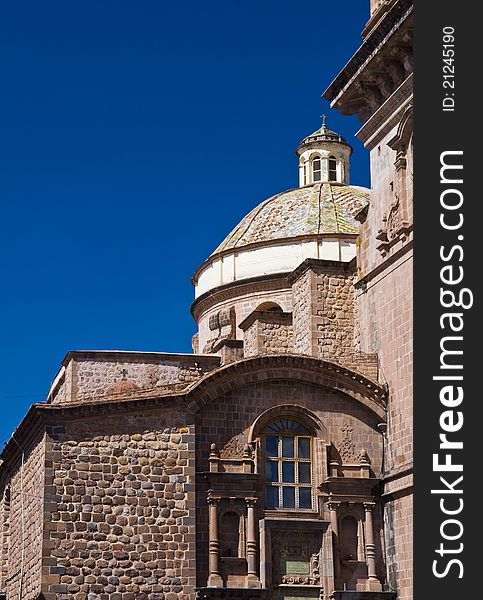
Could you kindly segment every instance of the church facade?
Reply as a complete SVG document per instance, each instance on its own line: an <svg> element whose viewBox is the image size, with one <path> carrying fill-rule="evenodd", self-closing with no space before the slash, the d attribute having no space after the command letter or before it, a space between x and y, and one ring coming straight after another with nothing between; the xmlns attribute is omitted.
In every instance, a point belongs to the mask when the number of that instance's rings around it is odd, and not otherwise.
<svg viewBox="0 0 483 600"><path fill-rule="evenodd" d="M191 310L197 325L192 354L104 351L73 351L66 355L45 402L33 405L2 452L0 523L0 597L24 600L258 600L410 600L411 588L412 407L411 384L412 250L412 2L402 0L373 1L360 48L324 94L335 109L360 116L363 125L357 135L371 152L371 190L350 183L350 143L324 123L298 146L299 187L264 200L243 219L193 275L195 298Z"/></svg>

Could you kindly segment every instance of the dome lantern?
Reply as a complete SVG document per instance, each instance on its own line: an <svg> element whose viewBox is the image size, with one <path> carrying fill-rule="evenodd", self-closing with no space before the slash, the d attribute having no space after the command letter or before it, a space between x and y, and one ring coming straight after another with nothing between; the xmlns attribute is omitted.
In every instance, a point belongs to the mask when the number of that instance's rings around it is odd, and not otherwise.
<svg viewBox="0 0 483 600"><path fill-rule="evenodd" d="M322 115L322 126L303 140L296 151L299 158L299 187L319 183L325 183L349 185L349 169L350 163L349 159L352 149L346 140L339 134L327 128L325 115Z"/></svg>

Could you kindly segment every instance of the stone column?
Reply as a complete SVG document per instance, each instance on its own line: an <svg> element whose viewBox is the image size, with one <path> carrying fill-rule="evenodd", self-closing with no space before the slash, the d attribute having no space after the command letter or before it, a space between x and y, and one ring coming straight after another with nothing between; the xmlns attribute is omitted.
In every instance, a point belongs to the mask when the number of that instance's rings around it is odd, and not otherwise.
<svg viewBox="0 0 483 600"><path fill-rule="evenodd" d="M381 584L377 577L376 564L374 534L373 523L373 516L372 512L375 505L375 502L364 502L365 516L365 528L366 550L366 557L368 572L367 591L381 591L382 589Z"/></svg>
<svg viewBox="0 0 483 600"><path fill-rule="evenodd" d="M340 572L340 548L339 541L338 520L338 516L337 512L339 507L341 503L338 501L329 500L327 503L327 507L330 512L330 519L332 532L333 542L334 573L335 587L337 589L339 580Z"/></svg>
<svg viewBox="0 0 483 600"><path fill-rule="evenodd" d="M223 587L223 582L219 570L219 544L220 546L218 528L218 503L220 498L211 496L208 497L209 511L209 568L208 587Z"/></svg>
<svg viewBox="0 0 483 600"><path fill-rule="evenodd" d="M247 506L247 568L248 572L247 581L247 586L250 588L260 588L261 584L257 574L257 567L256 563L257 553L256 530L255 523L255 508L256 498L250 497L245 499Z"/></svg>

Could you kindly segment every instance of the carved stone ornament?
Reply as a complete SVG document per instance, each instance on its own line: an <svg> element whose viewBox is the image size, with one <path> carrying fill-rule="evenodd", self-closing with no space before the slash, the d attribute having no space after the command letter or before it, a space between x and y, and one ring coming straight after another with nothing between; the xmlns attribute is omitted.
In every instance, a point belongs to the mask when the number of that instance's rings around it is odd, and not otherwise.
<svg viewBox="0 0 483 600"><path fill-rule="evenodd" d="M210 338L205 344L203 350L204 353L209 353L213 352L213 347L221 340L227 339L232 340L236 339L236 318L235 307L221 310L211 315L208 322L209 328L213 333L214 337Z"/></svg>
<svg viewBox="0 0 483 600"><path fill-rule="evenodd" d="M223 447L220 452L220 457L224 459L236 459L243 458L246 450L243 435L239 434L231 438Z"/></svg>
<svg viewBox="0 0 483 600"><path fill-rule="evenodd" d="M359 463L360 457L360 451L357 450L352 438L353 429L349 423L344 423L341 429L344 435L344 436L338 449L339 453L341 459L343 464L352 463Z"/></svg>
<svg viewBox="0 0 483 600"><path fill-rule="evenodd" d="M315 536L308 535L307 532L281 532L272 538L272 551L273 581L275 585L320 585L321 580L319 552L320 554L320 540L317 540Z"/></svg>
<svg viewBox="0 0 483 600"><path fill-rule="evenodd" d="M391 247L399 241L404 243L407 239L412 228L409 223L404 217L400 201L397 195L387 213L383 216L382 223L382 227L379 229L376 237L380 242L377 247L383 256L387 255Z"/></svg>
<svg viewBox="0 0 483 600"><path fill-rule="evenodd" d="M396 152L394 179L394 198L382 220L382 225L376 237L380 242L377 248L383 256L387 255L391 247L399 241L403 243L407 240L412 227L407 218L406 212L408 176L412 179L412 143L413 121L413 108L411 103L404 111L395 136L388 142L388 146Z"/></svg>

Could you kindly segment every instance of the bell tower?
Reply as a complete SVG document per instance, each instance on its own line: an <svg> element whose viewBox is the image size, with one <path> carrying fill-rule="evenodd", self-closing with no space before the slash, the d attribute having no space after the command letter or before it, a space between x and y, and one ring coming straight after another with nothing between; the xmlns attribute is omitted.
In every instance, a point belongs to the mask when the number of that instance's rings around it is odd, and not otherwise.
<svg viewBox="0 0 483 600"><path fill-rule="evenodd" d="M341 135L327 128L326 123L326 116L322 114L322 126L303 140L296 151L299 158L299 187L320 183L325 183L349 185L349 169L350 163L349 158L353 149Z"/></svg>

